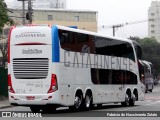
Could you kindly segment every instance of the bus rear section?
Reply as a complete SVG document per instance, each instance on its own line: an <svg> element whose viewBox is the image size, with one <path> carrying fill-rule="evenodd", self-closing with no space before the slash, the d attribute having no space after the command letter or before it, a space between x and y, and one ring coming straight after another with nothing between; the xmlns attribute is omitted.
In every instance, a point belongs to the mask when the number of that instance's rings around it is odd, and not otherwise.
<svg viewBox="0 0 160 120"><path fill-rule="evenodd" d="M8 79L9 99L10 103L16 105L32 106L33 105L45 105L50 103L54 101L55 103L59 101L58 100L56 96L57 94L57 87L58 89L56 74L52 74L52 66L51 68L53 58L52 55L52 49L54 49L52 46L53 39L52 38L51 31L52 33L51 27L47 26L24 26L20 27L15 27L11 28L9 36L8 47ZM36 107L32 107L33 110Z"/></svg>

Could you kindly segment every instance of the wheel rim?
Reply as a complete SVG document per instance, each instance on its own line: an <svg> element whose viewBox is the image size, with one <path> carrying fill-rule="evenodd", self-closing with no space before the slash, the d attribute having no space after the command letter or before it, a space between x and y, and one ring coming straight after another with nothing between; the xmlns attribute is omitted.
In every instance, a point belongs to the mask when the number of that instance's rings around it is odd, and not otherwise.
<svg viewBox="0 0 160 120"><path fill-rule="evenodd" d="M130 99L128 95L126 95L126 104L129 105L129 99Z"/></svg>
<svg viewBox="0 0 160 120"><path fill-rule="evenodd" d="M91 103L91 98L87 95L85 99L85 102L86 108L89 108Z"/></svg>
<svg viewBox="0 0 160 120"><path fill-rule="evenodd" d="M75 101L75 108L77 108L77 110L80 106L82 101L80 97L78 96L76 96L75 99L74 103Z"/></svg>

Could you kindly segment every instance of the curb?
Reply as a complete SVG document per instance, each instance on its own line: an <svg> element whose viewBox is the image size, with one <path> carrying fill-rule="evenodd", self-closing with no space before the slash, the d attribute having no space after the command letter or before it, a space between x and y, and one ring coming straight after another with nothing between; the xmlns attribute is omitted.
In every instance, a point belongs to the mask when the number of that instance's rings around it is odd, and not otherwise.
<svg viewBox="0 0 160 120"><path fill-rule="evenodd" d="M5 106L1 106L0 109L11 108L16 106L11 105L7 105Z"/></svg>

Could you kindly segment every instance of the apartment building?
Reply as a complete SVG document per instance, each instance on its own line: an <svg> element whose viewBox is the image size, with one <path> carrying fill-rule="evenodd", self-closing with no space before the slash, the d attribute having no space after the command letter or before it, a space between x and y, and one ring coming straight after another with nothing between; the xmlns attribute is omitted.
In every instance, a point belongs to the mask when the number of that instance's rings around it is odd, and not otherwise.
<svg viewBox="0 0 160 120"><path fill-rule="evenodd" d="M150 8L149 6L148 15L148 20L149 18L148 27L148 36L152 38L155 38L159 43L160 41L160 1L152 1Z"/></svg>

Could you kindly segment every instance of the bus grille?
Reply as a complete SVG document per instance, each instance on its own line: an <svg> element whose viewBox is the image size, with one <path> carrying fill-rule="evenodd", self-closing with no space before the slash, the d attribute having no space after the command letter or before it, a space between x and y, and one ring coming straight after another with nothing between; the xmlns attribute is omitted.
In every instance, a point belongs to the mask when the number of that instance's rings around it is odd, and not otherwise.
<svg viewBox="0 0 160 120"><path fill-rule="evenodd" d="M49 60L48 58L17 58L13 59L13 69L14 75L16 79L43 79L47 77L48 76Z"/></svg>

